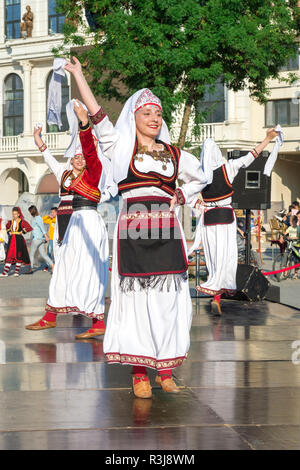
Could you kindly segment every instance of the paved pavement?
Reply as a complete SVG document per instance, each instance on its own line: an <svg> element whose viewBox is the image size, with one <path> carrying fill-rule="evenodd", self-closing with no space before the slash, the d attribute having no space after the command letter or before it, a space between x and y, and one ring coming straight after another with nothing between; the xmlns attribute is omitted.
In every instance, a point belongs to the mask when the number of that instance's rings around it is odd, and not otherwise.
<svg viewBox="0 0 300 470"><path fill-rule="evenodd" d="M222 318L210 314L208 298L194 300L194 313L189 358L174 374L181 391L175 395L166 394L155 384L153 370L150 375L153 388L153 399L135 399L131 387L130 366L106 365L103 353L103 338L76 342L75 335L88 327L90 321L80 316L59 316L57 328L39 332L26 331L23 326L38 319L44 306L45 298L2 298L0 300L0 450L37 449L102 449L106 450L183 449L299 449L300 413L300 365L292 364L292 343L300 338L300 313L294 309L266 302L251 304L244 302L224 301Z"/></svg>

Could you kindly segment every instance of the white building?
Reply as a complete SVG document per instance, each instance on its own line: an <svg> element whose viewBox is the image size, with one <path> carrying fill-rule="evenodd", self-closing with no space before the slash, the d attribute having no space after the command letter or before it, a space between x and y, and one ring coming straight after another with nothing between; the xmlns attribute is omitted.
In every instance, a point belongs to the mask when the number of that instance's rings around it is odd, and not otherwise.
<svg viewBox="0 0 300 470"><path fill-rule="evenodd" d="M61 160L69 141L65 116L62 116L64 125L62 130L46 128L46 112L47 90L52 71L53 58L52 49L58 45L62 38L60 31L65 18L55 12L55 0L0 0L0 96L2 105L0 109L0 204L11 205L16 203L19 195L25 191L35 194L56 191L54 179L47 176L48 170L39 151L34 144L32 135L33 127L36 122L42 122L44 127L44 137L55 157ZM194 142L191 136L187 137L198 147L206 137L213 137L224 151L235 149L251 149L264 138L266 127L270 127L279 122L284 128L285 140L273 173L271 198L274 208L283 204L286 208L292 201L300 197L300 138L299 103L292 101L300 91L300 86L291 86L273 81L271 85L271 94L267 106L260 105L251 99L247 90L235 93L220 84L213 94L208 94L200 105L202 109L208 109L206 123L202 127L202 137ZM29 2L34 16L32 38L20 39L19 24ZM71 95L70 88L70 77L67 73L63 90L63 103L67 102ZM299 70L299 55L297 50L296 58L287 65L288 70ZM175 124L173 131L173 136L179 135ZM116 111L120 108L113 103ZM77 94L74 86L73 93Z"/></svg>
<svg viewBox="0 0 300 470"><path fill-rule="evenodd" d="M30 0L30 6L34 15L32 36L25 39L20 38L20 22L29 2L24 0L0 0L0 97L2 105L0 109L0 203L10 205L15 204L20 193L27 191L35 195L39 190L39 186L48 170L40 153L34 143L32 135L34 124L38 122L43 123L44 131L44 137L56 158L61 159L69 141L69 137L65 130L67 128L64 115L63 118L64 126L61 133L56 129L46 128L46 105L48 84L51 77L53 60L52 48L58 46L62 38L60 32L65 18L55 12L55 0ZM63 100L65 104L69 99L70 93L70 77L66 76L63 88Z"/></svg>

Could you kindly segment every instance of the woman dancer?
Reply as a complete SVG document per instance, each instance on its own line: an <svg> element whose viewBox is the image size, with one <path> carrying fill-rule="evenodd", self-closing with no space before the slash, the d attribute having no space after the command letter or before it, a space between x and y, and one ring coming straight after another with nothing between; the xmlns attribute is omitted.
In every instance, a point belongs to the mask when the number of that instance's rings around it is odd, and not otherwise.
<svg viewBox="0 0 300 470"><path fill-rule="evenodd" d="M42 127L39 123L34 129L33 133L35 142L42 154L46 164L55 176L59 185L59 191L60 201L57 212L57 220L55 225L54 234L53 254L55 259L57 255L58 248L62 243L72 212L72 203L73 195L69 193L65 183L72 172L72 168L71 159L69 159L67 163L63 164L59 163L53 156L41 137Z"/></svg>
<svg viewBox="0 0 300 470"><path fill-rule="evenodd" d="M12 210L12 220L7 223L6 227L9 238L7 252L4 269L0 277L7 277L10 269L11 265L15 264L15 272L14 276L19 277L19 273L21 265L30 265L30 260L27 247L26 242L23 235L31 231L32 231L32 227L24 219L20 208L15 206Z"/></svg>
<svg viewBox="0 0 300 470"><path fill-rule="evenodd" d="M60 249L58 251L54 272L50 284L48 301L46 307L46 312L42 319L26 328L32 330L38 330L56 327L56 314L82 314L93 319L93 327L75 338L90 338L103 334L105 330L104 318L105 294L108 276L108 257L109 253L106 227L97 209L101 195L98 187L102 172L102 166L88 120L87 113L79 102L73 106L80 123L80 130L79 135L82 148L82 154L77 154L71 161L73 169L64 181L65 187L74 194L72 205L73 212Z"/></svg>
<svg viewBox="0 0 300 470"><path fill-rule="evenodd" d="M221 314L220 300L222 293L233 294L236 290L236 274L238 258L236 231L236 218L231 205L233 192L232 183L241 168L246 168L256 159L263 150L278 133L273 129L269 129L262 143L257 146L245 156L235 159L225 160L217 144L211 138L205 141L202 148L200 160L202 169L206 176L208 184L202 191L203 201L200 205L200 217L193 246L189 250L190 254L202 241L208 273L208 280L196 288L199 291L212 296L211 309L213 313Z"/></svg>
<svg viewBox="0 0 300 470"><path fill-rule="evenodd" d="M172 378L172 369L181 365L188 353L190 341L189 334L192 318L192 307L187 276L186 244L181 226L173 210L175 204L189 202L204 186L206 182L197 159L188 153L170 145L168 129L162 118L162 106L160 100L148 89L139 90L125 104L115 128L95 99L82 73L79 61L74 58L75 64L69 63L64 67L73 74L84 102L88 109L103 151L112 161L114 178L125 202L115 231L114 240L111 292L112 297L104 343L104 350L108 363L133 364L133 390L137 397L150 398L152 393L146 367L158 370L156 381L166 392L177 392L178 388ZM176 189L177 178L183 181L183 185Z"/></svg>

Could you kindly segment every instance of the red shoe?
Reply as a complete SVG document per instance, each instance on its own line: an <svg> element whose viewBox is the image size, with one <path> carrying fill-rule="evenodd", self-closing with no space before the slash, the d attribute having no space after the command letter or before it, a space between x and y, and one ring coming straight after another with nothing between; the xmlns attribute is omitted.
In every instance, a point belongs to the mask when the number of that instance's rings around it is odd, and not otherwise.
<svg viewBox="0 0 300 470"><path fill-rule="evenodd" d="M96 337L104 334L105 332L105 328L98 329L92 328L90 328L90 329L83 333L79 334L74 337L77 339L87 339Z"/></svg>

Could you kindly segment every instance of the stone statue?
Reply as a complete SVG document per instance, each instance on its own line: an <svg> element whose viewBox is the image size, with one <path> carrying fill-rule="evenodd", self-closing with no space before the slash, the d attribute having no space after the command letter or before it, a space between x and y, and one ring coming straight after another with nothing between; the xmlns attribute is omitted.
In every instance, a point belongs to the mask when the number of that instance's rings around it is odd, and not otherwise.
<svg viewBox="0 0 300 470"><path fill-rule="evenodd" d="M34 16L30 6L28 4L26 7L27 12L23 15L22 20L23 22L20 23L20 37L26 38L27 37L32 37L33 21Z"/></svg>

